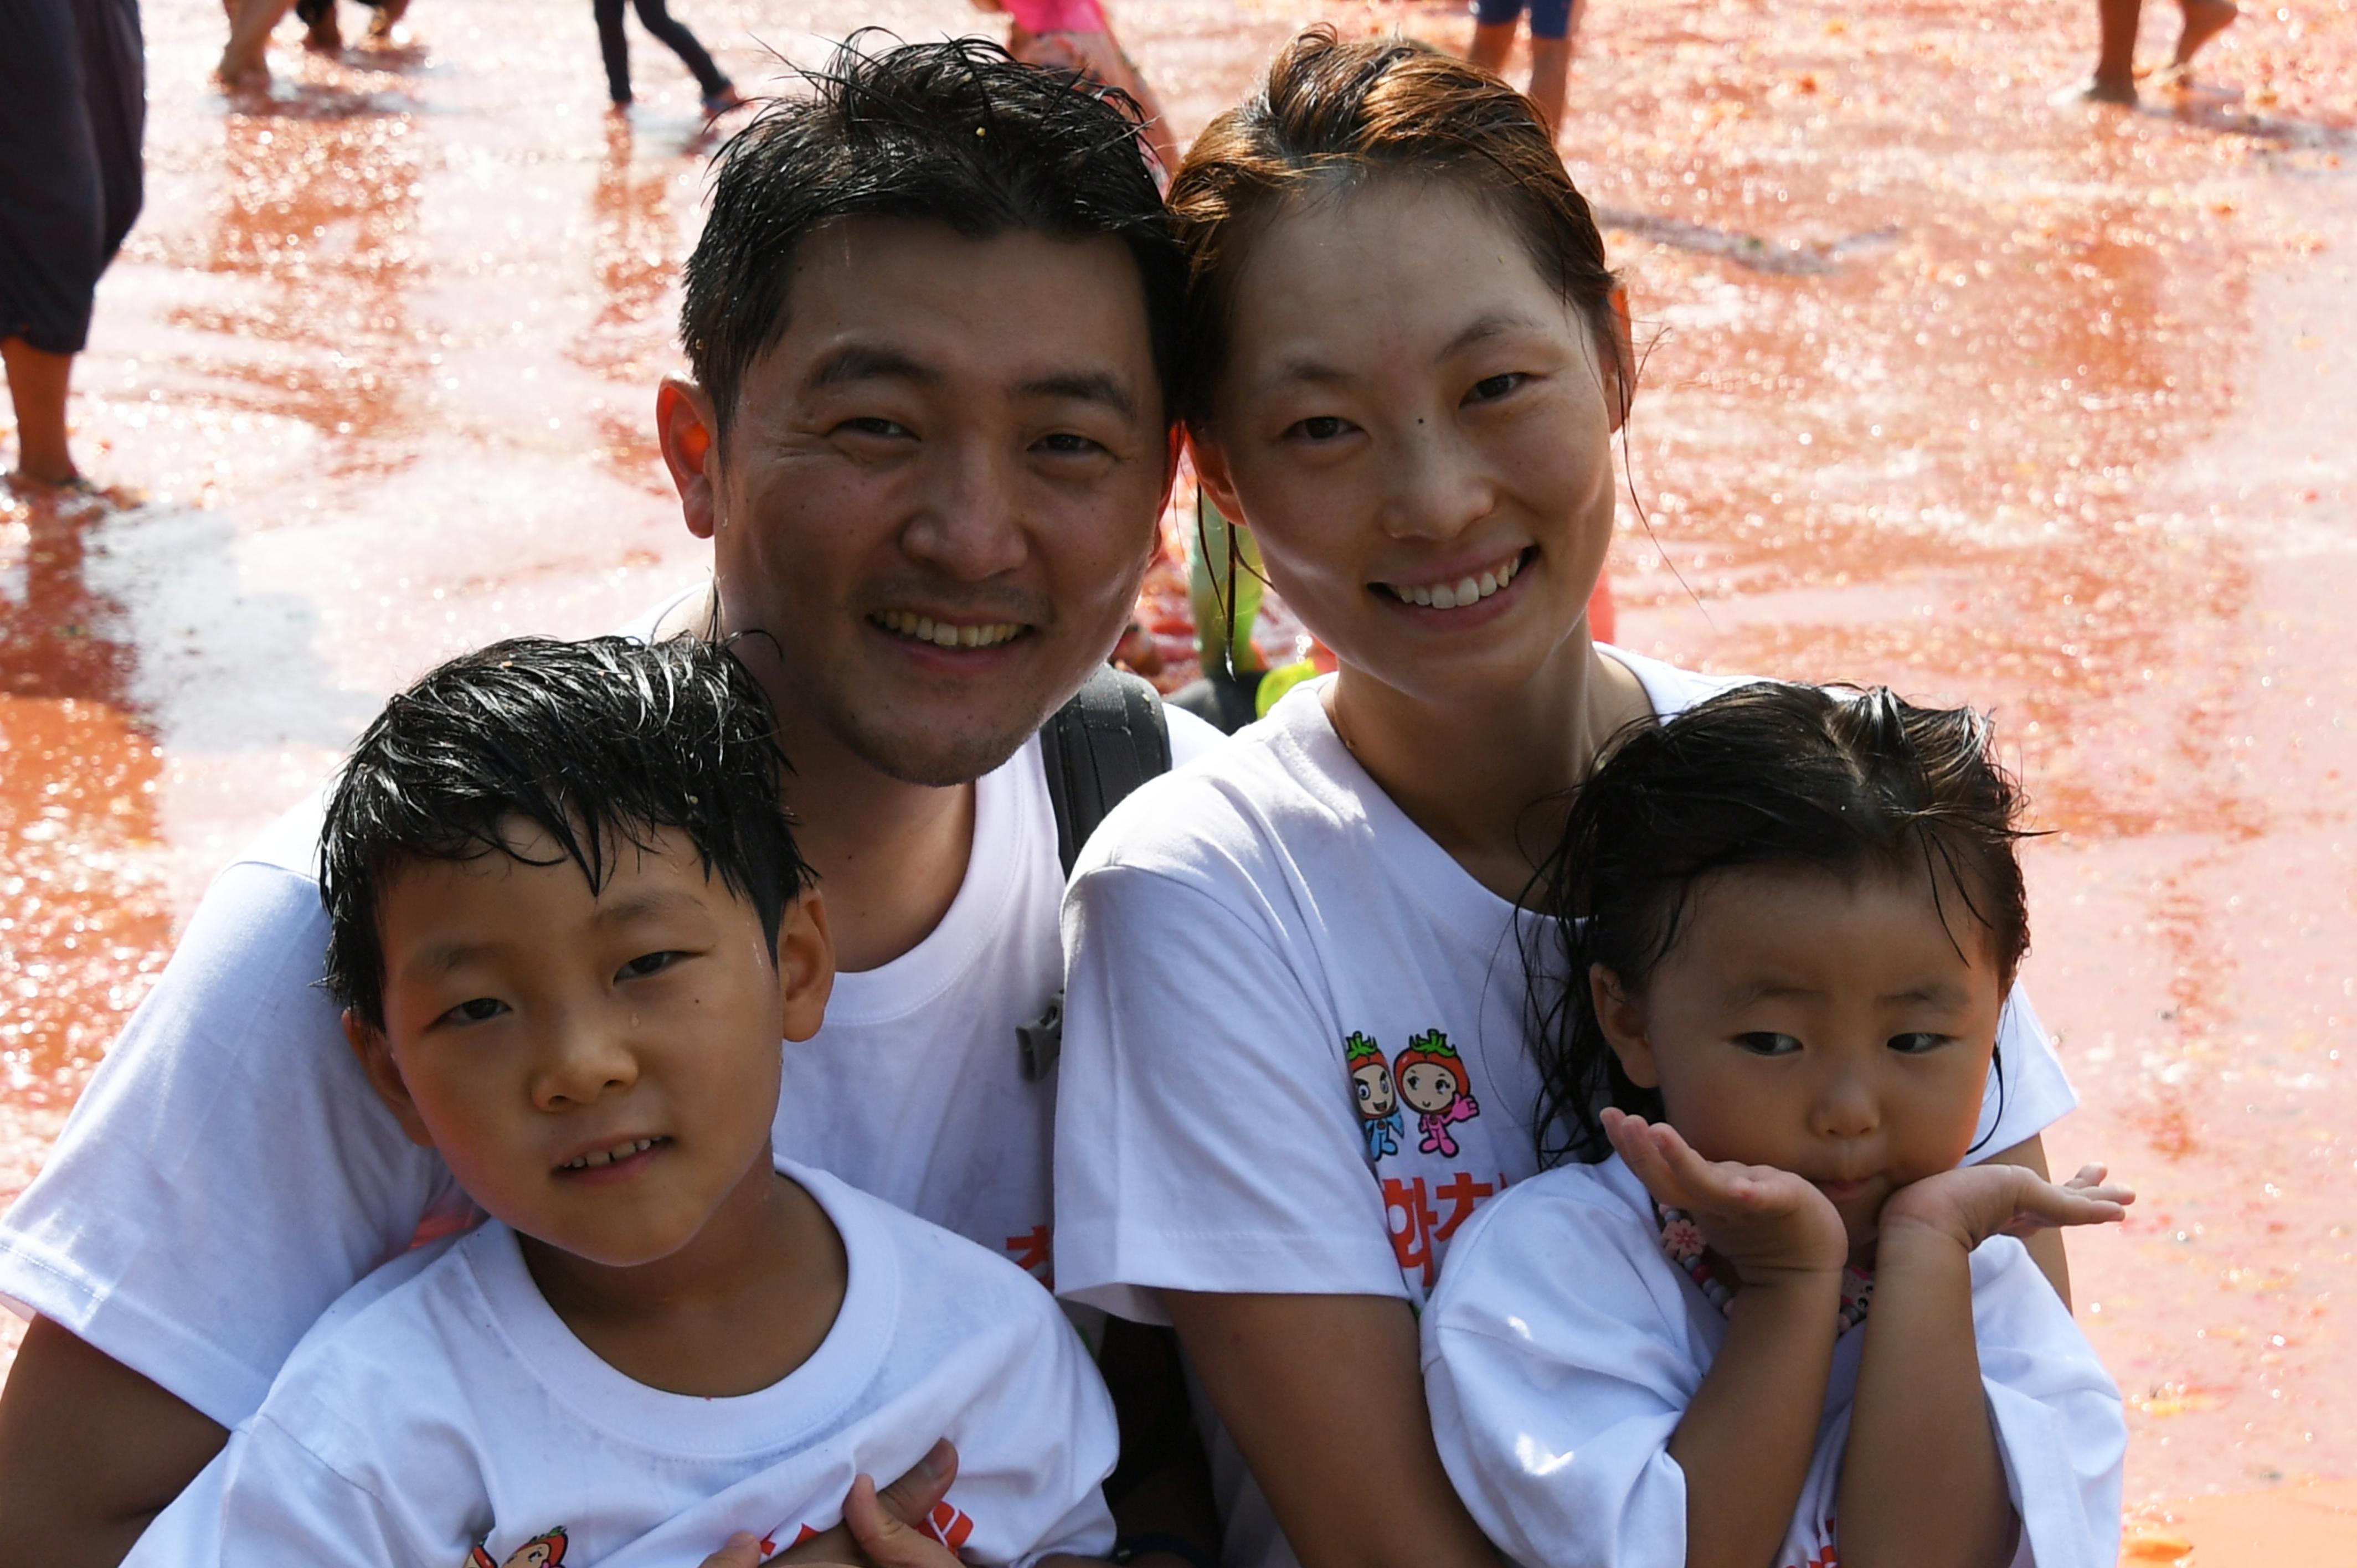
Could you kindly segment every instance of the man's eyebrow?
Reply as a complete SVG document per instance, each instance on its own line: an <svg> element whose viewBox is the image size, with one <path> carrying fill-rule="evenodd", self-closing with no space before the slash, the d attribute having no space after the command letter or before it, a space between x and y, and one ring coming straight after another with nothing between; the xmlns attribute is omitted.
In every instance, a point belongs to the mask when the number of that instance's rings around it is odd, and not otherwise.
<svg viewBox="0 0 2357 1568"><path fill-rule="evenodd" d="M939 372L896 350L869 346L851 345L836 349L821 360L806 379L805 386L812 391L864 381L900 380L930 384L941 381Z"/></svg>
<svg viewBox="0 0 2357 1568"><path fill-rule="evenodd" d="M1135 416L1136 404L1127 391L1114 375L1101 371L1054 373L1025 381L1017 388L1018 395L1027 398L1052 398L1098 403L1125 416Z"/></svg>

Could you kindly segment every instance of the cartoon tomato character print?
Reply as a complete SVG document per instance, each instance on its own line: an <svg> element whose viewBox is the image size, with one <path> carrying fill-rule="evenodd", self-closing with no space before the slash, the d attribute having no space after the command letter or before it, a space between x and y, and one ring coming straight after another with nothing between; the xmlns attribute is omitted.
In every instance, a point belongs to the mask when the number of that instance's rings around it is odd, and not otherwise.
<svg viewBox="0 0 2357 1568"><path fill-rule="evenodd" d="M1452 1124L1478 1117L1479 1104L1467 1090L1467 1074L1459 1054L1442 1031L1435 1030L1411 1037L1408 1046L1393 1063L1392 1070L1401 1099L1419 1112L1420 1151L1454 1157L1460 1150L1449 1129Z"/></svg>
<svg viewBox="0 0 2357 1568"><path fill-rule="evenodd" d="M1370 1036L1354 1031L1345 1040L1346 1067L1353 1082L1358 1112L1371 1165L1399 1150L1404 1126L1393 1078L1381 1047Z"/></svg>
<svg viewBox="0 0 2357 1568"><path fill-rule="evenodd" d="M557 1568L564 1563L567 1542L566 1531L562 1526L530 1539L519 1547L500 1563L494 1563L482 1542L479 1542L468 1554L466 1568Z"/></svg>

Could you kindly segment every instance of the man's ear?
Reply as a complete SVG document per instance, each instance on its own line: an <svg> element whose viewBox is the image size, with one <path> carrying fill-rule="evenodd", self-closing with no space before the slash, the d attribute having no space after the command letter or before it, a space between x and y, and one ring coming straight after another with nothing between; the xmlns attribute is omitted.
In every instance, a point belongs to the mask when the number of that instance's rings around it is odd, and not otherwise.
<svg viewBox="0 0 2357 1568"><path fill-rule="evenodd" d="M1630 1080L1641 1088L1658 1089L1659 1077L1647 1034L1642 1004L1626 993L1615 974L1601 964L1591 965L1588 977L1592 1006L1607 1040Z"/></svg>
<svg viewBox="0 0 2357 1568"><path fill-rule="evenodd" d="M784 909L778 934L776 962L781 994L780 1035L784 1040L799 1042L813 1038L823 1023L836 968L822 895L814 887L805 889Z"/></svg>
<svg viewBox="0 0 2357 1568"><path fill-rule="evenodd" d="M1622 430L1631 409L1636 390L1636 368L1629 300L1625 285L1615 285L1610 296L1617 358L1607 358L1608 392L1612 403L1611 432L1617 435Z"/></svg>
<svg viewBox="0 0 2357 1568"><path fill-rule="evenodd" d="M1247 526L1235 493L1232 475L1224 452L1217 442L1200 430L1188 431L1188 444L1192 456L1199 484L1207 497L1231 524Z"/></svg>
<svg viewBox="0 0 2357 1568"><path fill-rule="evenodd" d="M718 503L719 467L716 419L711 399L705 390L682 377L665 377L658 392L656 412L657 434L662 454L682 501L683 519L691 533L701 539L712 539L719 524Z"/></svg>
<svg viewBox="0 0 2357 1568"><path fill-rule="evenodd" d="M434 1142L415 1107L382 1031L369 1026L353 1009L346 1008L341 1016L343 1031L371 1084L413 1143L422 1147L434 1147Z"/></svg>

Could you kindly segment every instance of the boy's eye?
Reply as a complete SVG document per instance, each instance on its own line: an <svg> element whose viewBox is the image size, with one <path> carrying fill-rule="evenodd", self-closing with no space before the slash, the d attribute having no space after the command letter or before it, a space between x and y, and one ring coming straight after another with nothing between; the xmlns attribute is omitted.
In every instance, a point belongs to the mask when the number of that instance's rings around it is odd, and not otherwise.
<svg viewBox="0 0 2357 1568"><path fill-rule="evenodd" d="M1904 1055L1925 1054L1949 1043L1952 1037L1930 1032L1913 1032L1894 1036L1887 1043L1888 1048Z"/></svg>
<svg viewBox="0 0 2357 1568"><path fill-rule="evenodd" d="M1797 1053L1802 1049L1801 1042L1792 1036L1772 1032L1754 1031L1734 1036L1733 1043L1745 1051L1760 1056L1780 1056Z"/></svg>
<svg viewBox="0 0 2357 1568"><path fill-rule="evenodd" d="M478 997L460 1004L448 1010L436 1020L436 1024L465 1025L481 1023L497 1016L508 1010L505 1004L494 998Z"/></svg>
<svg viewBox="0 0 2357 1568"><path fill-rule="evenodd" d="M656 973L669 967L683 955L674 950L662 950L639 956L623 964L618 973L617 978L625 980L643 977Z"/></svg>

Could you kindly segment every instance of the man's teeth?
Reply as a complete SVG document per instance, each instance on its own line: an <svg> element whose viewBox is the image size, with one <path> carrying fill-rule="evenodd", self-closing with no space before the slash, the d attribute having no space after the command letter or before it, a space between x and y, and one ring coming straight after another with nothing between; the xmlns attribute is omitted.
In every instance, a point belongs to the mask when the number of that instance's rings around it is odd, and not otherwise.
<svg viewBox="0 0 2357 1568"><path fill-rule="evenodd" d="M1519 553L1499 565L1475 575L1469 575L1453 584L1406 586L1386 584L1385 587L1398 599L1422 607L1447 609L1469 606L1491 596L1512 582L1520 570L1523 560Z"/></svg>
<svg viewBox="0 0 2357 1568"><path fill-rule="evenodd" d="M996 623L978 626L959 626L901 611L882 611L871 617L877 624L898 634L929 641L942 648L986 648L1007 641L1021 632L1024 627L1017 623Z"/></svg>
<svg viewBox="0 0 2357 1568"><path fill-rule="evenodd" d="M595 1168L636 1155L652 1147L658 1140L651 1138L642 1138L619 1144L610 1149L580 1156L569 1161L561 1168L570 1170Z"/></svg>

